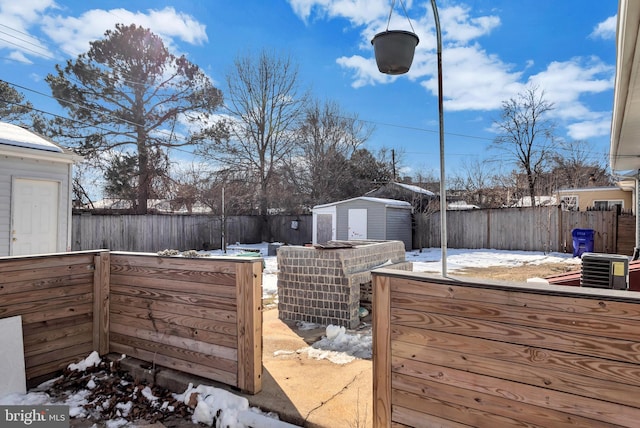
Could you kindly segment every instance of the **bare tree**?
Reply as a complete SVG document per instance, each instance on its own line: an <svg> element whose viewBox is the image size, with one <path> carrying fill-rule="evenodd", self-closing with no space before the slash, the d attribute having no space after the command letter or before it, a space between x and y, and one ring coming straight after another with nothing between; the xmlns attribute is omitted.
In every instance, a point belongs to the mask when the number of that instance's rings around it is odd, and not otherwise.
<svg viewBox="0 0 640 428"><path fill-rule="evenodd" d="M348 161L356 150L367 141L373 131L373 127L359 120L356 115L351 115L343 111L337 103L328 101L323 103L316 100L307 105L297 134L299 143L300 153L295 153L288 164L289 177L295 182L300 193L307 196L309 205L326 203L345 196L341 193L352 178L348 165Z"/></svg>
<svg viewBox="0 0 640 428"><path fill-rule="evenodd" d="M523 171L527 181L528 193L534 206L536 199L536 184L539 177L545 170L553 152L552 145L554 140L555 124L548 114L553 110L553 104L545 100L544 92L535 87L530 87L515 97L503 102L500 120L494 122L500 133L494 141L494 146L507 152L516 165Z"/></svg>
<svg viewBox="0 0 640 428"><path fill-rule="evenodd" d="M600 159L593 159L593 147L589 142L583 141L565 141L558 144L560 150L555 153L552 159L552 175L555 180L557 187L568 187L577 188L586 187L592 185L602 186L611 185L612 181L607 169L607 159L604 154Z"/></svg>
<svg viewBox="0 0 640 428"><path fill-rule="evenodd" d="M234 71L226 76L228 102L225 107L228 118L220 122L215 134L216 144L202 144L201 153L206 157L219 162L222 168L240 172L254 181L259 188L259 215L266 215L270 203L268 190L276 172L295 147L296 139L294 131L300 117L307 94L300 94L297 67L289 56L279 56L264 49L257 55L238 56L234 63Z"/></svg>

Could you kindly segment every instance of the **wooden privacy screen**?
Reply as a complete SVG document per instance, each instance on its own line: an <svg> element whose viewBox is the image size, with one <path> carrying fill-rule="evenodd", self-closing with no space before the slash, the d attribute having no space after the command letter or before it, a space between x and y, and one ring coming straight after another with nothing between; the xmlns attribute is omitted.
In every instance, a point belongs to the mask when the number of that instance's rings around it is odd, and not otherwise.
<svg viewBox="0 0 640 428"><path fill-rule="evenodd" d="M379 427L400 426L423 427L500 427L505 426L574 427L637 426L640 418L640 294L632 292L556 286L502 285L474 283L382 269L373 272L374 290L373 325L374 426Z"/></svg>
<svg viewBox="0 0 640 428"><path fill-rule="evenodd" d="M110 350L137 358L225 383L253 393L261 389L262 350L262 314L261 310L262 260L234 258L176 258L126 253L111 253L110 314Z"/></svg>
<svg viewBox="0 0 640 428"><path fill-rule="evenodd" d="M25 257L8 257L0 258L0 318L22 315L26 375L28 380L52 373L88 355L93 349L97 349L99 340L94 335L94 277L100 274L96 269L102 256L108 258L108 253L84 252Z"/></svg>
<svg viewBox="0 0 640 428"><path fill-rule="evenodd" d="M169 367L228 384L250 393L257 393L261 390L262 358L262 308L261 303L262 259L233 257L191 259L150 255L101 251L0 258L0 318L22 315L23 324L26 374L28 380L53 373L73 362L85 357L94 349L103 355L109 352L118 352L161 366Z"/></svg>

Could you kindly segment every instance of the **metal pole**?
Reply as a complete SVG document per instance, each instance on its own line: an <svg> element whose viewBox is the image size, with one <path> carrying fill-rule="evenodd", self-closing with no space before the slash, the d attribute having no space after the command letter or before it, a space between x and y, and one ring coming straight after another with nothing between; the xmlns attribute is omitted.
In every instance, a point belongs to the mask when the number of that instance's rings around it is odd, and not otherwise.
<svg viewBox="0 0 640 428"><path fill-rule="evenodd" d="M635 246L632 258L632 260L638 260L640 257L640 192L640 169L638 169L635 181L636 186L635 197L635 205L634 209L636 222L635 223Z"/></svg>
<svg viewBox="0 0 640 428"><path fill-rule="evenodd" d="M221 209L222 218L221 227L221 244L223 252L226 254L226 246L225 231L226 227L225 206L225 187L223 184L222 188Z"/></svg>
<svg viewBox="0 0 640 428"><path fill-rule="evenodd" d="M439 17L435 0L431 0L432 10L433 10L437 39L437 63L438 87L439 132L440 154L440 206L441 228L441 248L442 270L442 276L447 277L447 236L446 215L447 205L445 179L444 126L443 103L443 89L442 66L442 41Z"/></svg>

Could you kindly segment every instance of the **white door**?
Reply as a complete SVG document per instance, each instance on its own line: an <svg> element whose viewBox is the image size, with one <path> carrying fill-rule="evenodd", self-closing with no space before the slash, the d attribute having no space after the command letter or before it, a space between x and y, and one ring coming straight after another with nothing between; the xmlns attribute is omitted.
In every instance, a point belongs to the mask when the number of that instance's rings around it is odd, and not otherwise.
<svg viewBox="0 0 640 428"><path fill-rule="evenodd" d="M348 240L362 240L367 239L367 209L348 209Z"/></svg>
<svg viewBox="0 0 640 428"><path fill-rule="evenodd" d="M11 255L21 255L57 252L59 200L59 183L54 181L23 179L14 179L12 189L12 198L11 221L12 228L11 239Z"/></svg>

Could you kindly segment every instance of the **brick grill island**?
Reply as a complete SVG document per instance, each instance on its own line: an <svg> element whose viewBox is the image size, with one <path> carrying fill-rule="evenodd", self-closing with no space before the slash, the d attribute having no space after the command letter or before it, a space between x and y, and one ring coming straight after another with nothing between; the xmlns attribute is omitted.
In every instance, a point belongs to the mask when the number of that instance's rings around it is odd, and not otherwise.
<svg viewBox="0 0 640 428"><path fill-rule="evenodd" d="M278 276L278 300L279 318L284 320L303 321L326 325L330 324L356 328L360 322L358 309L361 305L371 309L371 270L381 267L412 271L412 263L405 260L405 247L402 241L332 241L327 244L336 248L319 248L296 246L282 246L277 250ZM361 293L364 300L361 304Z"/></svg>

